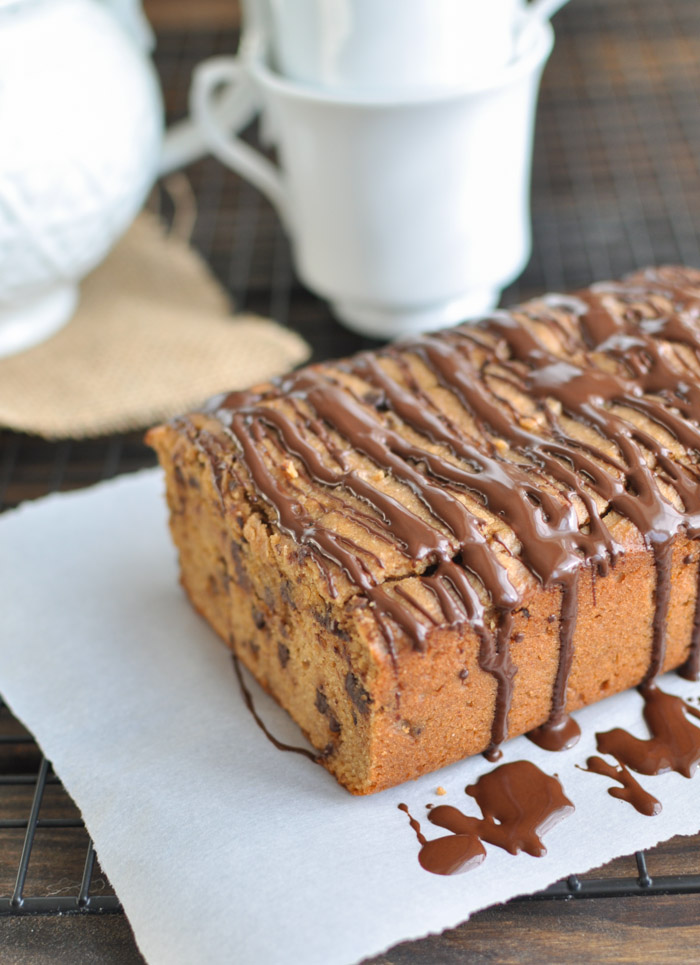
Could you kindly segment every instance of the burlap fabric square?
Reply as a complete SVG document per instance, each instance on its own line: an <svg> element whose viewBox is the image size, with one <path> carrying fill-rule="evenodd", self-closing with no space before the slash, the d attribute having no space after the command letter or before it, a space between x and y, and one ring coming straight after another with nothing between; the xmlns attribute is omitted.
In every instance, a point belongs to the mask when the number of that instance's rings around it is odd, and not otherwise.
<svg viewBox="0 0 700 965"><path fill-rule="evenodd" d="M300 337L269 320L255 316L232 314L228 297L199 255L180 237L167 233L155 215L143 212L104 262L82 283L79 307L68 325L46 342L0 361L0 425L50 438L81 438L138 429L193 408L217 392L246 387L282 373L307 359L310 350Z"/></svg>

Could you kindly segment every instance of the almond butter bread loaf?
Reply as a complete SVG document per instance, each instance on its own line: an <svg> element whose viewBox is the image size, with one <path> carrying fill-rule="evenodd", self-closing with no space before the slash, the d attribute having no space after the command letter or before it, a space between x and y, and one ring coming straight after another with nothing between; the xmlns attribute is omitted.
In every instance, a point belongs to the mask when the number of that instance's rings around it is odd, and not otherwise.
<svg viewBox="0 0 700 965"><path fill-rule="evenodd" d="M550 749L572 744L578 731L568 712L676 668L696 674L700 633L698 594L700 543L700 271L662 267L567 296L552 295L448 331L404 341L378 351L309 367L261 387L216 398L204 410L151 430L148 437L165 469L173 538L179 551L183 584L193 604L264 687L296 720L329 770L353 793L372 793L484 750L495 758L502 740L525 732Z"/></svg>

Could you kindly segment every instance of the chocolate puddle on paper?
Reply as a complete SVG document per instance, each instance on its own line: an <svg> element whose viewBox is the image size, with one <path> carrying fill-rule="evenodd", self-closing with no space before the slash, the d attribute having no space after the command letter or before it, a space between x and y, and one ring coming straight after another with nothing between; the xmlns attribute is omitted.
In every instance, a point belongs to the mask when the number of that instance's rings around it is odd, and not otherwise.
<svg viewBox="0 0 700 965"><path fill-rule="evenodd" d="M610 778L622 786L608 787L608 795L624 801L630 804L641 814L648 816L653 816L660 813L662 809L661 803L652 795L644 789L625 766L620 764L611 764L596 755L587 758L586 767L579 769Z"/></svg>
<svg viewBox="0 0 700 965"><path fill-rule="evenodd" d="M700 728L691 722L690 716L700 719L700 710L693 707L681 698L664 692L652 684L639 688L644 701L643 717L652 736L646 740L638 738L620 728L596 734L598 751L615 757L619 763L641 774L656 775L674 770L687 778L692 777L700 760Z"/></svg>
<svg viewBox="0 0 700 965"><path fill-rule="evenodd" d="M419 822L413 818L406 804L400 804L398 808L406 813L421 846L418 859L422 867L429 872L442 875L462 873L481 863L487 856L482 842L494 844L514 855L522 851L538 858L547 852L540 837L574 810L574 805L565 795L559 781L525 760L503 765L483 775L476 783L466 788L466 793L474 797L482 812L482 818L467 816L453 806L441 805L431 808L428 817L429 822L450 831L450 835L428 841L422 833Z"/></svg>
<svg viewBox="0 0 700 965"><path fill-rule="evenodd" d="M638 688L644 702L643 716L652 737L641 739L620 728L596 734L598 751L616 758L617 765L613 765L596 756L589 757L584 770L612 778L623 786L607 788L611 796L629 802L639 813L650 816L660 813L662 804L641 786L630 772L630 768L640 774L654 776L674 770L687 778L692 777L700 760L700 728L691 721L691 716L700 719L700 711L679 697L666 693L652 683Z"/></svg>

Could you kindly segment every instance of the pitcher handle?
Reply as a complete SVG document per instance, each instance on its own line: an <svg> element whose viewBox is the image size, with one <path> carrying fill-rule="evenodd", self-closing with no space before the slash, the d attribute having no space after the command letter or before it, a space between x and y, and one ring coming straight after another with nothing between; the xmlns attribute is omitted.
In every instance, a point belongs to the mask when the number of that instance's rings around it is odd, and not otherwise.
<svg viewBox="0 0 700 965"><path fill-rule="evenodd" d="M219 86L239 84L237 91L244 98L251 98L251 80L244 65L232 57L216 57L198 65L194 72L190 95L190 110L195 123L212 154L263 193L277 210L282 220L286 222L286 198L283 184L278 167L258 151L228 132L217 116L213 94Z"/></svg>

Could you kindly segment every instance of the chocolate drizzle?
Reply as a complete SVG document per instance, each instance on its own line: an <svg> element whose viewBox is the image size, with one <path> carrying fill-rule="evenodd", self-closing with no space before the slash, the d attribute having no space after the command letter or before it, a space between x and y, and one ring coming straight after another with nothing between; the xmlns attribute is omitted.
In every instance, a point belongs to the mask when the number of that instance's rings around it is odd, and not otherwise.
<svg viewBox="0 0 700 965"><path fill-rule="evenodd" d="M545 750L560 751L574 746L580 738L580 729L578 723L565 712L566 700L566 689L573 659L573 635L575 627L578 604L578 575L574 574L568 585L564 586L560 619L560 655L553 689L551 714L549 720L543 725L531 731L528 736L533 742Z"/></svg>
<svg viewBox="0 0 700 965"><path fill-rule="evenodd" d="M528 579L560 590L559 655L548 722L532 735L542 747L571 746L578 728L566 715L568 681L572 665L579 584L584 573L605 575L621 552L606 517L616 513L635 525L653 557L656 575L647 685L664 667L673 541L681 532L692 538L700 534L700 427L700 272L651 268L622 284L601 284L574 297L556 296L449 331L410 340L329 366L305 369L278 380L259 392L233 393L210 406L241 457L237 473L268 508L272 521L315 561L335 597L343 573L354 594L368 600L395 664L402 639L426 650L434 630L471 626L480 639L479 665L496 680L490 756L508 735L508 717L516 670L510 654L513 614L526 603ZM687 670L696 674L700 663L700 617L696 617ZM202 444L216 462L215 477L220 490L224 483L217 450L208 436ZM377 545L404 559L403 568L389 572Z"/></svg>
<svg viewBox="0 0 700 965"><path fill-rule="evenodd" d="M581 769L593 773L607 777L619 783L621 787L615 786L608 788L608 794L615 798L625 801L630 804L641 814L648 816L658 815L662 809L661 803L652 795L644 789L625 766L619 763L614 765L597 756L590 756L587 760L587 767Z"/></svg>
<svg viewBox="0 0 700 965"><path fill-rule="evenodd" d="M557 779L544 773L529 761L518 761L503 765L484 775L473 785L466 788L466 793L475 799L481 810L483 818L469 817L453 806L441 805L431 809L428 816L430 822L449 831L452 835L427 841L417 821L411 817L405 804L398 806L409 815L412 828L416 831L421 848L418 860L425 869L437 874L454 874L468 870L483 861L485 854L482 842L490 843L514 855L522 851L538 858L547 853L540 837L574 810Z"/></svg>
<svg viewBox="0 0 700 965"><path fill-rule="evenodd" d="M287 744L277 739L269 730L258 714L255 708L252 695L244 681L239 660L235 653L232 653L233 666L244 701L248 710L258 726L268 740L279 750L304 756L316 764L322 764L325 754L315 754L308 749Z"/></svg>

